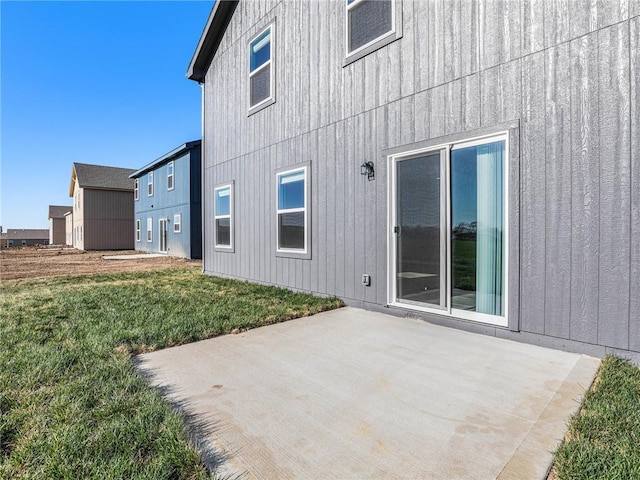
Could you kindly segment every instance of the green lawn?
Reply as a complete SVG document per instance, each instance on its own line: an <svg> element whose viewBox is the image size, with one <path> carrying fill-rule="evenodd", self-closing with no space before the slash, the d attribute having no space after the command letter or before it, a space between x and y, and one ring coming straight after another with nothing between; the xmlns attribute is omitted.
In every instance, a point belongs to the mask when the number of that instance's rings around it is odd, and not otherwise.
<svg viewBox="0 0 640 480"><path fill-rule="evenodd" d="M566 440L556 453L554 469L558 478L564 480L611 480L640 479L640 369L617 357L609 356L604 359L592 388L586 394L581 411L571 419Z"/></svg>
<svg viewBox="0 0 640 480"><path fill-rule="evenodd" d="M0 296L0 478L149 478L204 478L208 476L195 450L187 443L181 418L136 373L130 359L132 354L184 343L315 313L340 306L340 300L314 297L281 289L205 276L196 268L178 270L27 280L3 281Z"/></svg>

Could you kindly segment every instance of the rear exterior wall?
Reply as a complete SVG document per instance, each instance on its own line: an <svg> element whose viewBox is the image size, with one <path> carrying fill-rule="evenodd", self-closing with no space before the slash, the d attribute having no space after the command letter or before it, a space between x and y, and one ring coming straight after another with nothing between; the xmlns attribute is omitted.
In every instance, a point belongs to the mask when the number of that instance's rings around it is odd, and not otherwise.
<svg viewBox="0 0 640 480"><path fill-rule="evenodd" d="M129 250L134 248L133 213L133 191L100 190L84 188L81 195L82 201L82 221L83 229L81 250ZM74 224L77 222L74 214Z"/></svg>
<svg viewBox="0 0 640 480"><path fill-rule="evenodd" d="M402 38L345 66L345 2L240 1L205 78L204 131L204 271L210 273L341 297L349 303L377 309L387 306L387 150L445 139L508 126L514 128L517 151L510 194L510 223L516 227L510 246L510 313L509 330L425 314L430 321L503 337L599 355L612 351L640 358L640 176L640 1L564 2L549 0L495 1L402 0ZM303 162L311 163L311 259L276 257L275 170ZM248 41L270 23L275 23L274 47L275 103L248 117ZM233 254L213 249L213 186L232 181L235 189L235 246ZM360 175L360 165L369 159L375 161L376 179L370 182ZM371 274L371 287L362 286L361 274Z"/></svg>

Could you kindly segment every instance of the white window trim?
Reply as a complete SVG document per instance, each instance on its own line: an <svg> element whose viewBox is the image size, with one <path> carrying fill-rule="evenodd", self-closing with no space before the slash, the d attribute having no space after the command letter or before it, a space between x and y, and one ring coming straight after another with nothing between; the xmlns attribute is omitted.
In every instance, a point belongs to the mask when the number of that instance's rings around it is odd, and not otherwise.
<svg viewBox="0 0 640 480"><path fill-rule="evenodd" d="M154 192L154 172L152 171L147 174L148 183L147 187L147 191L148 197L149 197L153 196Z"/></svg>
<svg viewBox="0 0 640 480"><path fill-rule="evenodd" d="M172 161L167 164L167 190L169 191L174 190L175 186L175 168L174 161ZM169 178L171 178L171 186L169 186ZM169 167L171 167L171 173L169 173Z"/></svg>
<svg viewBox="0 0 640 480"><path fill-rule="evenodd" d="M139 199L139 178L136 178L134 181L134 200L138 201Z"/></svg>
<svg viewBox="0 0 640 480"><path fill-rule="evenodd" d="M173 232L176 233L181 233L181 214L174 214L173 219L174 224L173 225Z"/></svg>
<svg viewBox="0 0 640 480"><path fill-rule="evenodd" d="M275 88L274 81L274 73L275 69L274 65L275 41L275 21L264 28L257 34L253 36L249 42L249 55L248 59L249 71L248 96L249 113L253 113L274 102L275 98L274 92ZM269 96L255 105L251 105L251 78L268 66L271 66L270 70L269 91ZM268 60L253 71L251 69L251 48L253 42L265 32L270 29L270 56Z"/></svg>
<svg viewBox="0 0 640 480"><path fill-rule="evenodd" d="M153 220L150 216L147 219L147 242L152 244L153 240Z"/></svg>
<svg viewBox="0 0 640 480"><path fill-rule="evenodd" d="M281 171L276 174L276 253L308 254L308 237L309 239L308 218L308 203L309 199L308 192L308 170L309 166L305 166ZM279 222L278 222L280 214L291 213L297 213L300 212L304 212L304 246L302 249L282 248L279 247ZM303 195L304 201L304 207L293 208L289 209L279 209L279 195L280 177L302 171L304 176L304 191Z"/></svg>
<svg viewBox="0 0 640 480"><path fill-rule="evenodd" d="M214 188L214 248L224 251L234 251L234 202L234 182L229 182L231 183L222 184ZM229 245L217 244L217 220L229 218L230 236L230 241ZM220 190L224 190L229 189L229 215L216 215L216 206L217 192Z"/></svg>
<svg viewBox="0 0 640 480"><path fill-rule="evenodd" d="M350 3L346 0L342 0L346 2L345 15L345 54L347 58L354 56L376 43L391 36L395 36L397 28L396 23L396 4L397 0L391 0L392 6L391 5L392 14L391 23L392 29L387 32L352 51L349 51L349 11L361 3L366 0L354 0Z"/></svg>
<svg viewBox="0 0 640 480"><path fill-rule="evenodd" d="M142 220L138 219L136 221L136 240L137 242L141 242L141 221Z"/></svg>
<svg viewBox="0 0 640 480"><path fill-rule="evenodd" d="M502 327L508 327L509 299L509 217L510 213L509 196L509 161L510 143L508 130L492 134L469 138L445 144L440 144L387 156L388 180L388 192L387 217L389 221L387 228L387 262L388 268L387 291L388 305L404 309L413 310ZM444 174L448 177L450 173L450 154L452 150L490 143L497 141L505 141L503 186L504 236L504 294L503 316L487 314L456 309L451 307L450 281L451 277L451 247L447 246L446 262L447 276L446 308L442 309L402 302L397 301L396 268L396 241L393 227L397 224L396 215L396 181L395 168L397 161L405 158L436 151L446 150L446 156L447 170ZM448 243L450 243L451 218L450 205L450 200L447 200L446 211L446 226ZM450 186L450 178L445 183ZM450 196L450 191L446 191L446 196Z"/></svg>

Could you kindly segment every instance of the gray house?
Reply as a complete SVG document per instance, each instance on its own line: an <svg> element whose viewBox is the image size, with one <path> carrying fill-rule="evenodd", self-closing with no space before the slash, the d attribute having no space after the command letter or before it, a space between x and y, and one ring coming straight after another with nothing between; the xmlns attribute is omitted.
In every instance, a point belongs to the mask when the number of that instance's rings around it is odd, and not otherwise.
<svg viewBox="0 0 640 480"><path fill-rule="evenodd" d="M128 176L135 171L131 169L79 163L73 163L69 192L69 196L73 198L74 203L70 222L73 226L72 246L82 250L108 250L133 249L134 244L133 237L133 198L134 182Z"/></svg>
<svg viewBox="0 0 640 480"><path fill-rule="evenodd" d="M345 0L325 2L269 0L216 2L190 64L187 77L203 84L204 270L208 273L336 296L355 306L420 316L432 322L510 339L598 355L610 352L640 358L640 1L495 1Z"/></svg>
<svg viewBox="0 0 640 480"><path fill-rule="evenodd" d="M50 222L49 235L49 243L53 245L63 245L67 243L66 225L65 214L72 212L73 206L65 206L49 205L48 218Z"/></svg>
<svg viewBox="0 0 640 480"><path fill-rule="evenodd" d="M201 207L201 140L185 143L131 174L134 184L135 249L140 251L162 253L189 258L202 258Z"/></svg>
<svg viewBox="0 0 640 480"><path fill-rule="evenodd" d="M49 230L45 229L8 229L6 235L6 247L16 247L38 245L49 245Z"/></svg>

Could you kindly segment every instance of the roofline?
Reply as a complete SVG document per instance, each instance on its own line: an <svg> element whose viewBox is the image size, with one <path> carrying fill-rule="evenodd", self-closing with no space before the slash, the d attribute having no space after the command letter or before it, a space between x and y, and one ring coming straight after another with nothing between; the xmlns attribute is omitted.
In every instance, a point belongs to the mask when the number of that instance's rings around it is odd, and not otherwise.
<svg viewBox="0 0 640 480"><path fill-rule="evenodd" d="M186 76L188 79L203 83L206 73L217 50L239 0L216 0L208 19L195 51L189 64Z"/></svg>
<svg viewBox="0 0 640 480"><path fill-rule="evenodd" d="M169 152L146 165L145 166L129 175L129 178L137 178L149 171L162 164L178 157L190 150L195 146L201 145L201 140L195 140L183 144Z"/></svg>

